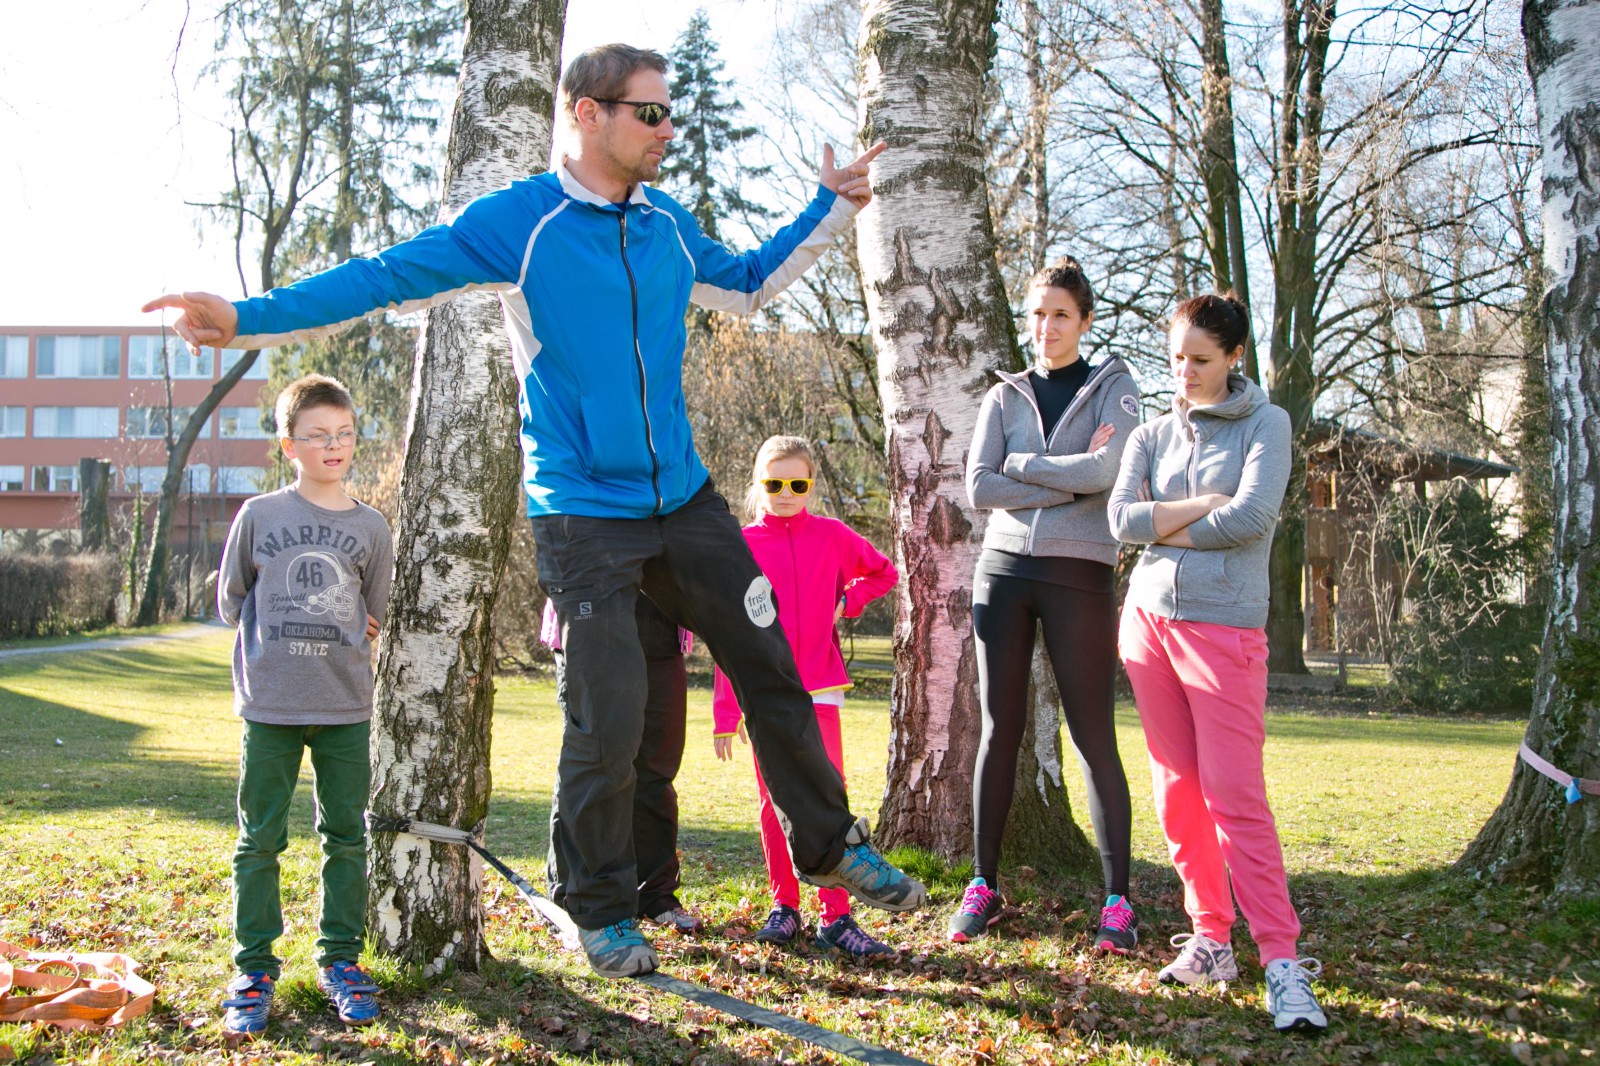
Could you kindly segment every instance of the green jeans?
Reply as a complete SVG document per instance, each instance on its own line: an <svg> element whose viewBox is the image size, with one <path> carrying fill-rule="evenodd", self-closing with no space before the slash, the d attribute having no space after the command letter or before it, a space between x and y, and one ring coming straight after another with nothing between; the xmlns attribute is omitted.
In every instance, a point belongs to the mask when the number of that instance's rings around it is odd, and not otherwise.
<svg viewBox="0 0 1600 1066"><path fill-rule="evenodd" d="M369 754L370 720L346 725L285 726L245 721L243 725L238 796L239 835L233 859L235 966L240 973L264 972L277 979L282 964L271 948L283 931L279 857L287 845L290 806L304 748L311 752L317 814L316 827L321 839L321 913L316 950L317 965L322 968L336 961L357 961L363 946L367 903L365 810L371 785Z"/></svg>

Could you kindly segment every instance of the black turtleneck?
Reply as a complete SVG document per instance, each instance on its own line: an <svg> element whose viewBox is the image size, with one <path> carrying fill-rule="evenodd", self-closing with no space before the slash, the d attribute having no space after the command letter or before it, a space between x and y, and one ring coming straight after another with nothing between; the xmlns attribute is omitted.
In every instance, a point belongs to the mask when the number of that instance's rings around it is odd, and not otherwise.
<svg viewBox="0 0 1600 1066"><path fill-rule="evenodd" d="M1086 360L1080 357L1067 366L1051 370L1037 364L1032 368L1031 381L1042 419L1046 439L1089 377L1090 368Z"/></svg>

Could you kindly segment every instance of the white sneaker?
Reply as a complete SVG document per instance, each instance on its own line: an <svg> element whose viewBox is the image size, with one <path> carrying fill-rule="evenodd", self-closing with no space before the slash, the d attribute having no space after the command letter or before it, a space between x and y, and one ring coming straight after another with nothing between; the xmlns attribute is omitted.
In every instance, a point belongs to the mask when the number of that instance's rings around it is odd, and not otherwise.
<svg viewBox="0 0 1600 1066"><path fill-rule="evenodd" d="M1273 1016L1275 1028L1280 1032L1294 1032L1312 1035L1319 1034L1326 1029L1328 1022L1313 993L1310 982L1322 973L1321 963L1313 958L1295 959L1284 958L1271 961L1265 968L1267 993L1264 1006Z"/></svg>
<svg viewBox="0 0 1600 1066"><path fill-rule="evenodd" d="M1159 972L1159 981L1171 985L1199 986L1214 983L1238 980L1238 970L1233 950L1230 945L1220 943L1202 934L1184 933L1172 937L1169 943L1181 949L1177 957Z"/></svg>

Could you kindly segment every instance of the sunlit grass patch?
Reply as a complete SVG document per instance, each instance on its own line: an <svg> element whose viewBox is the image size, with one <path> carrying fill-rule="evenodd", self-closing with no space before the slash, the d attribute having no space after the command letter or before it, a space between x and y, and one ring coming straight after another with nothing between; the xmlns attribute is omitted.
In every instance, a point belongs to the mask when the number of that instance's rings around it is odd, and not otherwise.
<svg viewBox="0 0 1600 1066"><path fill-rule="evenodd" d="M755 784L747 747L725 764L713 757L708 691L692 692L688 748L679 781L686 898L709 918L709 933L694 939L653 932L669 972L936 1063L1365 1063L1578 1062L1600 1026L1593 989L1600 980L1600 902L1551 905L1517 887L1478 887L1447 869L1501 796L1522 724L1303 712L1268 715L1267 773L1297 902L1308 930L1301 949L1328 967L1320 988L1335 1025L1322 1042L1286 1041L1273 1034L1261 1008L1260 971L1243 925L1236 933L1245 975L1235 986L1196 993L1160 987L1154 974L1171 955L1165 938L1185 928L1180 895L1151 811L1142 737L1132 706L1119 708L1118 730L1135 797L1135 900L1143 921L1141 947L1127 959L1099 959L1086 950L1100 905L1098 880L1008 879L1006 914L995 935L962 947L944 940L944 924L970 869L903 848L894 857L932 886L931 909L904 917L858 908L864 928L902 949L897 959L865 965L840 963L802 944L780 951L752 941L770 903L754 820ZM286 979L269 1036L247 1050L224 1047L217 1004L230 973L230 877L238 732L228 681L228 633L117 652L84 651L0 661L0 938L48 949L123 949L145 963L160 992L156 1010L124 1031L97 1038L0 1025L0 1058L87 1063L331 1062L826 1062L835 1058L634 983L595 979L580 956L562 952L509 885L490 873L483 891L492 956L479 971L428 979L388 958L366 958L384 990L385 1019L364 1032L340 1027L313 979L317 862L307 770L297 797L284 869ZM489 846L538 885L560 728L549 681L509 678L498 684ZM888 735L887 700L858 695L844 711L846 770L857 810L872 815L882 791ZM1082 823L1083 783L1072 772L1067 786ZM806 889L803 909L815 922L815 894Z"/></svg>

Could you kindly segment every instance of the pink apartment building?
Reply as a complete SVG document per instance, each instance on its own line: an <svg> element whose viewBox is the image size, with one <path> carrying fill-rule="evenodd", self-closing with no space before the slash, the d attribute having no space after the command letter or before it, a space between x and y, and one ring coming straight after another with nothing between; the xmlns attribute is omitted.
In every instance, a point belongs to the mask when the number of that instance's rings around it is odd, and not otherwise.
<svg viewBox="0 0 1600 1066"><path fill-rule="evenodd" d="M83 458L105 459L112 465L111 502L113 514L128 515L140 494L152 505L166 470L167 378L170 373L173 419L181 428L196 405L243 353L208 349L193 357L175 335L158 327L0 327L0 549L21 530L75 534L78 527L78 463ZM262 427L260 398L268 368L265 352L220 404L193 448L172 533L178 551L197 540L218 543L243 500L263 490L274 433Z"/></svg>

